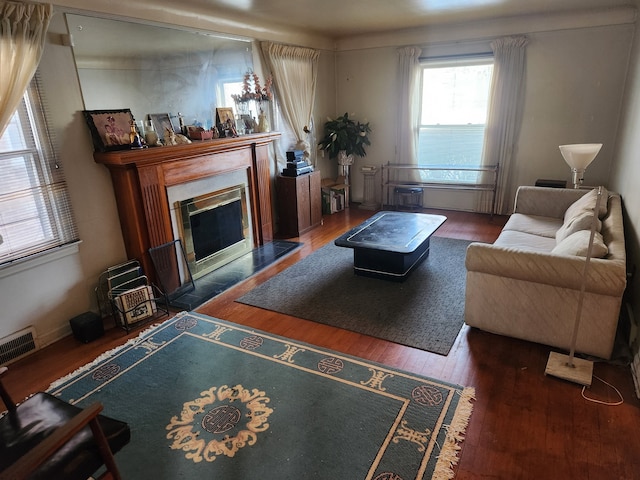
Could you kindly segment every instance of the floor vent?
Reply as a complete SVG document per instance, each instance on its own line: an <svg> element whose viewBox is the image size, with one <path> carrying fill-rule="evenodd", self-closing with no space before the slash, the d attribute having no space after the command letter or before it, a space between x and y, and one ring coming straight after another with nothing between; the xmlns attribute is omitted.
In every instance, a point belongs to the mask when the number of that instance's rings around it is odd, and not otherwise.
<svg viewBox="0 0 640 480"><path fill-rule="evenodd" d="M29 327L6 337L0 339L0 365L12 362L29 354L38 349L36 333L34 327Z"/></svg>

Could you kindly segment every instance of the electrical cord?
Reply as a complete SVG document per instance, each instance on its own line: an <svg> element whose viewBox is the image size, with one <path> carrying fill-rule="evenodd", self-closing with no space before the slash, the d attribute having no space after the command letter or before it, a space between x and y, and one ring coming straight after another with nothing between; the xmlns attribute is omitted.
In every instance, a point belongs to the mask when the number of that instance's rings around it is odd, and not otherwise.
<svg viewBox="0 0 640 480"><path fill-rule="evenodd" d="M591 402L608 406L617 406L623 404L624 402L623 396L617 388L594 374L593 377L610 387L618 394L620 400L616 402L607 402L588 397L585 394L586 386L583 386L581 394L583 398Z"/></svg>

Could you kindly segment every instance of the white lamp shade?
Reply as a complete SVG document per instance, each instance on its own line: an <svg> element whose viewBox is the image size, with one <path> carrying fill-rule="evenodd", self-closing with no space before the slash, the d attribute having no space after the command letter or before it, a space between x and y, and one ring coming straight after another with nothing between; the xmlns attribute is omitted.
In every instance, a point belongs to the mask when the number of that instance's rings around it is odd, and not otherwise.
<svg viewBox="0 0 640 480"><path fill-rule="evenodd" d="M559 146L560 151L566 162L571 168L579 170L585 170L589 164L593 161L599 152L603 144L597 144L577 144L563 145Z"/></svg>

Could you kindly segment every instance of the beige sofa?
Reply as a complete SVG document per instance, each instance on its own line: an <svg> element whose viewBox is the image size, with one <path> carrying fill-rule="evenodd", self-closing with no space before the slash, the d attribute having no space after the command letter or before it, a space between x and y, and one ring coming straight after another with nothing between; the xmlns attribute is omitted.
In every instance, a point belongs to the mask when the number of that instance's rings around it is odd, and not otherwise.
<svg viewBox="0 0 640 480"><path fill-rule="evenodd" d="M570 349L589 237L594 204L590 204L590 214L584 214L586 204L597 199L596 191L522 186L517 191L514 211L494 244L473 243L468 246L466 257L467 276L465 306L465 323L486 331L552 346L566 351ZM626 280L626 260L621 201L619 195L603 190L600 213L601 224L587 272L584 299L576 351L607 359L611 357Z"/></svg>

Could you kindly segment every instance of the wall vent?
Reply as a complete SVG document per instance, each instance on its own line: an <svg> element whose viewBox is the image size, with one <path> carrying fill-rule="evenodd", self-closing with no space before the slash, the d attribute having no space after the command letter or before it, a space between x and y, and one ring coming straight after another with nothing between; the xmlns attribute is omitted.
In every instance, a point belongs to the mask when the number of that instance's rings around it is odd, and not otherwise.
<svg viewBox="0 0 640 480"><path fill-rule="evenodd" d="M0 340L0 365L7 364L25 356L31 353L39 348L37 341L36 333L34 327L29 327L1 339Z"/></svg>

